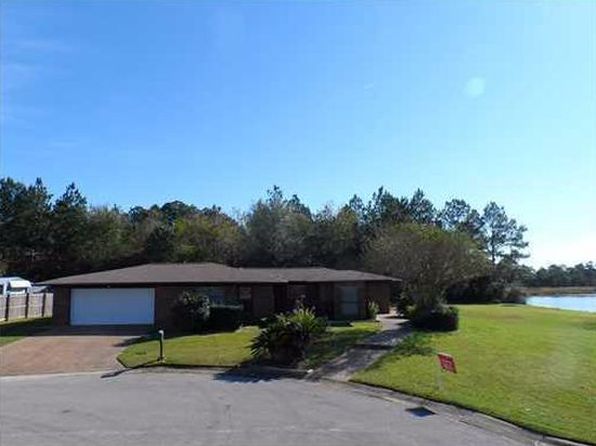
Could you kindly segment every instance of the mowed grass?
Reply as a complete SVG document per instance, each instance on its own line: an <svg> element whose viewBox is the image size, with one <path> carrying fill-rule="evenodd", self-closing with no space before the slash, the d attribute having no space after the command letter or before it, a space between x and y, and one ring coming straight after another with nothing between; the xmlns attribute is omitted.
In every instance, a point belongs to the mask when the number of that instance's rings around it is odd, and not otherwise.
<svg viewBox="0 0 596 446"><path fill-rule="evenodd" d="M160 364L172 366L217 366L228 367L237 366L251 360L250 347L251 342L259 332L258 327L248 326L233 332L183 336L164 340L165 361ZM310 347L305 360L301 366L309 368L317 367L326 361L339 355L355 343L379 330L379 324L375 322L354 322L350 325L343 327L330 327L327 333ZM133 344L121 353L118 358L126 367L152 366L157 364L157 359L159 352L159 344L157 340L150 340Z"/></svg>
<svg viewBox="0 0 596 446"><path fill-rule="evenodd" d="M241 328L235 332L182 336L164 340L164 347L165 360L161 365L186 366L235 366L250 359L250 342L258 334L259 328L250 326ZM156 339L133 344L122 352L118 357L119 361L127 367L136 367L156 364L159 352L159 343Z"/></svg>
<svg viewBox="0 0 596 446"><path fill-rule="evenodd" d="M487 413L532 429L554 435L596 444L596 314L527 307L523 306L486 305L482 306L460 306L460 331L447 334L418 334L366 370L357 374L352 380L360 382L390 388L440 401L450 402ZM454 356L458 370L457 374L442 373L443 386L437 385L438 361L435 354L440 351Z"/></svg>
<svg viewBox="0 0 596 446"><path fill-rule="evenodd" d="M21 339L26 336L33 334L50 326L51 322L51 318L36 318L34 319L25 319L13 321L6 321L0 322L0 348L2 346Z"/></svg>

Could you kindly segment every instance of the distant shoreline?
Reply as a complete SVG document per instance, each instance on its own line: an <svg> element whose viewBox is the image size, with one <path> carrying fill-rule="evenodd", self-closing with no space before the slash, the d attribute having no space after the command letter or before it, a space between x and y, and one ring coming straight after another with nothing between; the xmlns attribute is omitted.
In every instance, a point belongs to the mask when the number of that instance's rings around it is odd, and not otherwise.
<svg viewBox="0 0 596 446"><path fill-rule="evenodd" d="M596 294L596 287L589 286L587 287L576 286L574 287L523 287L519 289L527 296L554 296L559 295L592 294Z"/></svg>

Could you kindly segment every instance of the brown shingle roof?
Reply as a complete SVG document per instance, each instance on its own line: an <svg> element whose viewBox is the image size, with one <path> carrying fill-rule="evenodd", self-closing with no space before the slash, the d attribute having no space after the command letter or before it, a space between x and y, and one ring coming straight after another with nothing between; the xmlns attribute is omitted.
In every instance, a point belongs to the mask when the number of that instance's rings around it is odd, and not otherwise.
<svg viewBox="0 0 596 446"><path fill-rule="evenodd" d="M353 281L394 281L399 279L365 272L314 267L310 268L236 268L214 263L190 263L172 264L165 263L161 264L148 264L118 269L59 278L43 282L44 285L62 286L125 285L212 283L210 284L235 283L278 283L301 282L330 282Z"/></svg>

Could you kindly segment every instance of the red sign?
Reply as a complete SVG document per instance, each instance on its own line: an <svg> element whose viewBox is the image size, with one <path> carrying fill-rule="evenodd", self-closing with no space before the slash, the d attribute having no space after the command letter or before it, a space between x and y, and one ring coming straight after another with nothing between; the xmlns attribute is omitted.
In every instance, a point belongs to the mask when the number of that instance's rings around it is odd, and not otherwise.
<svg viewBox="0 0 596 446"><path fill-rule="evenodd" d="M441 368L446 371L453 373L457 373L456 368L455 362L454 358L450 355L445 353L438 353L438 357Z"/></svg>

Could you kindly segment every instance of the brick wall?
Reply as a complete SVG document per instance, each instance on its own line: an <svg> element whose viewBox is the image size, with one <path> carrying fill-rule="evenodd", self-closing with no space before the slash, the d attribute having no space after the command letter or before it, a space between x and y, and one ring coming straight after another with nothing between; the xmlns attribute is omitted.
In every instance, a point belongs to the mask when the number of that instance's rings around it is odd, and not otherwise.
<svg viewBox="0 0 596 446"><path fill-rule="evenodd" d="M252 310L253 316L257 317L257 318L269 316L275 313L274 295L273 286L259 285L252 286Z"/></svg>
<svg viewBox="0 0 596 446"><path fill-rule="evenodd" d="M70 302L71 292L70 288L58 287L54 289L53 298L53 324L58 325L68 325L70 322Z"/></svg>

